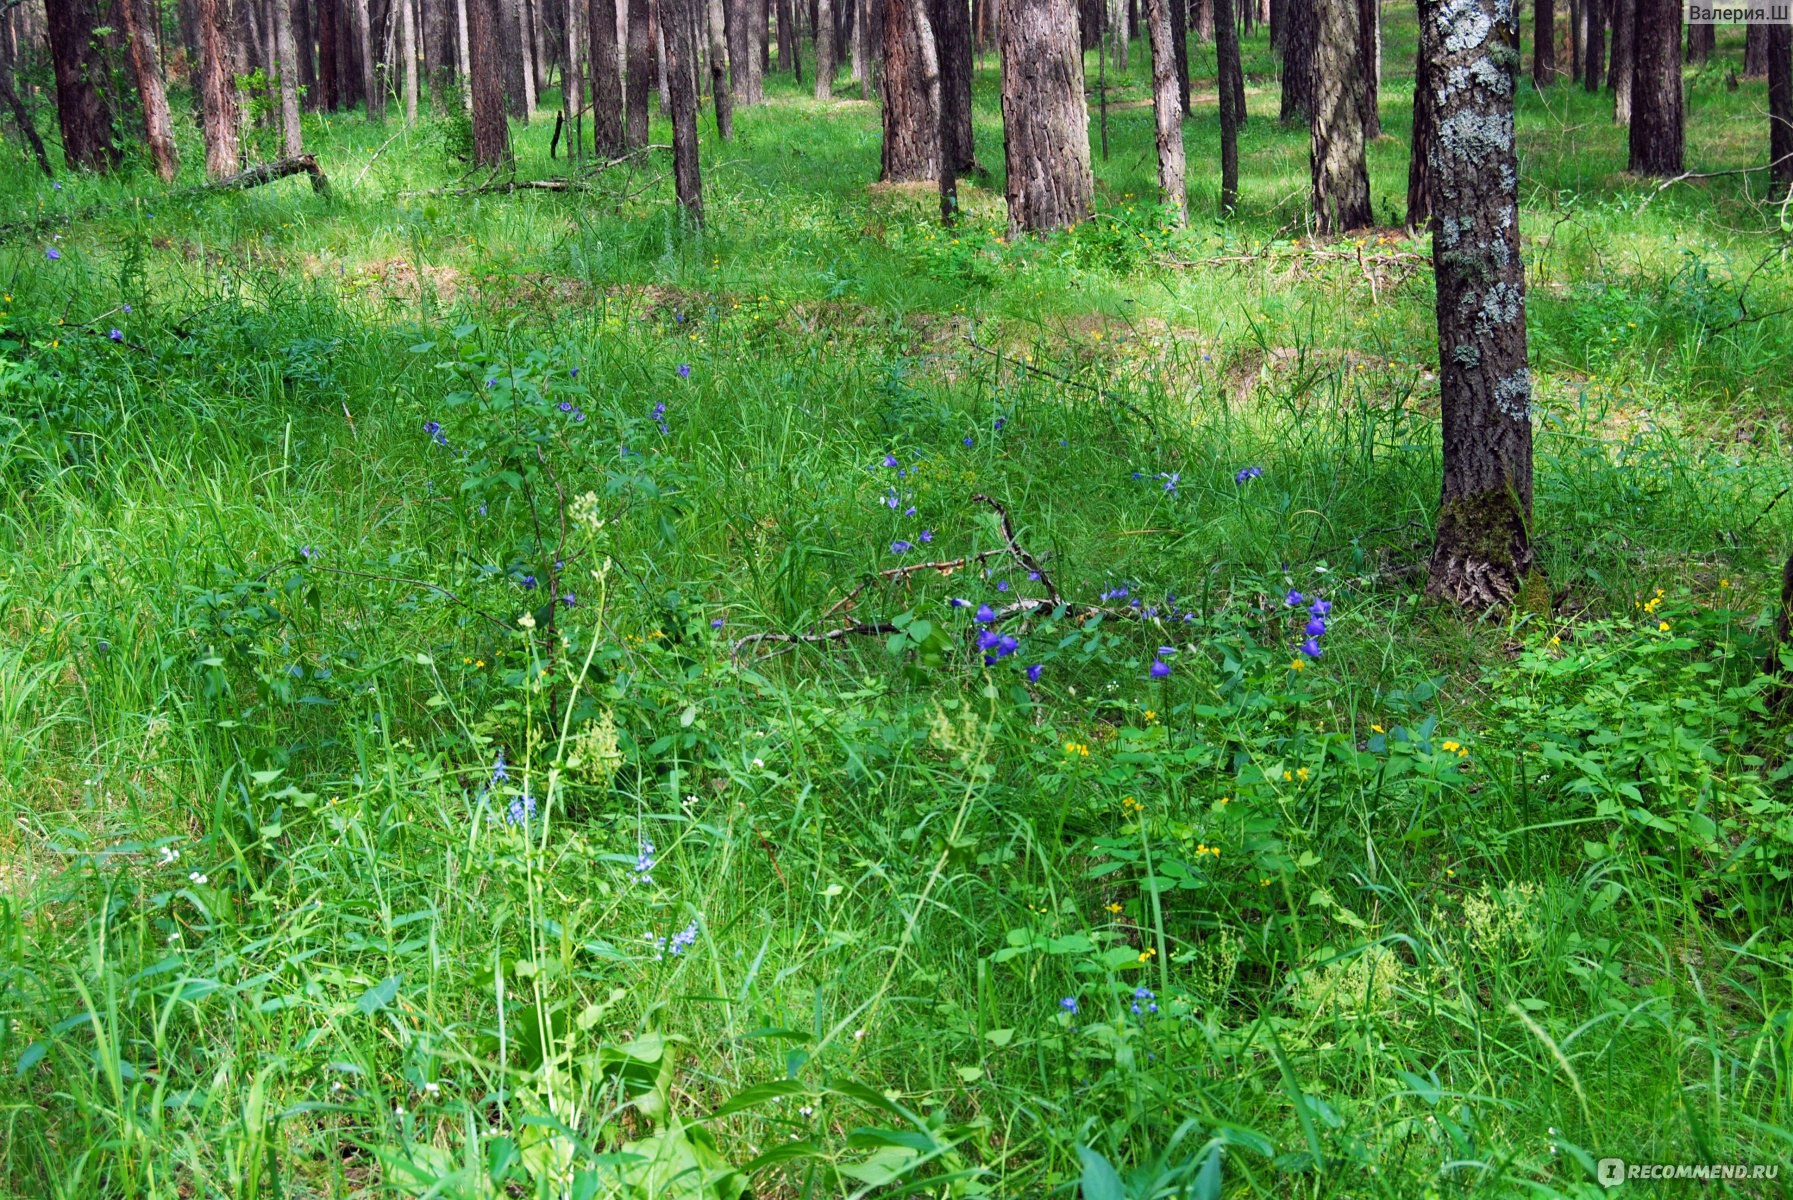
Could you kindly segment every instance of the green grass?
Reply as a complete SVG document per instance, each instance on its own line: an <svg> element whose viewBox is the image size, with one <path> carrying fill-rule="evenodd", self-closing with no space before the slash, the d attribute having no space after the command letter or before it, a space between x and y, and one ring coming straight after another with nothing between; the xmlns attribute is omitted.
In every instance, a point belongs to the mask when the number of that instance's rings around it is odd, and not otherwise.
<svg viewBox="0 0 1793 1200"><path fill-rule="evenodd" d="M1389 13L1382 139L1370 160L1380 231L1358 246L1305 239L1306 134L1277 125L1272 53L1253 38L1240 215L1218 223L1214 108L1189 119L1193 227L1173 233L1157 221L1149 108L1116 108L1093 220L1048 242L1005 245L994 59L977 76L978 179L959 230L936 229L932 198L876 188L878 112L851 99L821 108L786 79L704 154L707 231L678 227L662 156L604 172L587 192L411 196L460 182L442 117L407 132L344 114L307 120L332 193L293 180L240 195L162 189L141 169L49 187L16 152L0 176L0 923L0 1192L23 1197L589 1196L880 1195L1599 1196L1592 1160L1785 1164L1791 1141L1788 726L1765 715L1760 674L1777 566L1791 541L1785 233L1759 173L1657 184L1629 178L1605 95L1521 89L1522 203L1539 408L1536 537L1553 603L1475 622L1421 597L1439 471L1428 246L1401 232L1414 15ZM1714 64L1689 78L1689 168L1734 172L1766 157L1763 84L1724 85L1742 44L1725 29ZM1078 608L1008 622L1021 647L987 668L972 644L975 605L1043 596L1048 582ZM1289 589L1332 602L1323 658L1303 662ZM548 176L551 116L516 129L521 175ZM891 630L799 645L752 637L840 629L848 619ZM876 570L980 554L981 563L891 581ZM1147 96L1143 41L1112 99ZM198 183L196 131L183 127L183 186ZM1037 581L978 494L1003 505ZM1212 50L1195 47L1196 91L1212 90ZM1738 1195L1782 1195L1780 1180L1728 1185Z"/></svg>

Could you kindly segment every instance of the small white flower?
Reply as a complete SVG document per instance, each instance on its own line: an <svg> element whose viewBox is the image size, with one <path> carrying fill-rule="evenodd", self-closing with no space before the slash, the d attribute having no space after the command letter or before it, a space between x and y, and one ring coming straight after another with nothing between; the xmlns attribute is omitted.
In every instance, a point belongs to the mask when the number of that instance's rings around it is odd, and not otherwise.
<svg viewBox="0 0 1793 1200"><path fill-rule="evenodd" d="M161 857L160 861L163 866L170 865L177 861L180 857L179 851L173 847L164 845L160 850Z"/></svg>
<svg viewBox="0 0 1793 1200"><path fill-rule="evenodd" d="M344 1088L344 1084L339 1080L332 1082L331 1089L332 1092L341 1092Z"/></svg>
<svg viewBox="0 0 1793 1200"><path fill-rule="evenodd" d="M439 1092L439 1086L435 1081L430 1081L425 1083L423 1090L427 1094L433 1095Z"/></svg>
<svg viewBox="0 0 1793 1200"><path fill-rule="evenodd" d="M208 881L207 876L202 873L196 871L190 872L189 877L190 882L196 885L205 885Z"/></svg>
<svg viewBox="0 0 1793 1200"><path fill-rule="evenodd" d="M814 1110L812 1106L805 1105L800 1108L800 1115L806 1118L812 1117L814 1113Z"/></svg>
<svg viewBox="0 0 1793 1200"><path fill-rule="evenodd" d="M517 618L517 624L525 630L533 630L536 626L536 622L532 614L526 612Z"/></svg>
<svg viewBox="0 0 1793 1200"><path fill-rule="evenodd" d="M751 763L753 769L758 770L764 769L765 765L764 760L756 756Z"/></svg>
<svg viewBox="0 0 1793 1200"><path fill-rule="evenodd" d="M856 1041L861 1040L866 1036L866 1030L862 1028L855 1032L853 1036Z"/></svg>
<svg viewBox="0 0 1793 1200"><path fill-rule="evenodd" d="M395 1105L394 1110L394 1115L401 1118L405 1115L405 1108L401 1105Z"/></svg>

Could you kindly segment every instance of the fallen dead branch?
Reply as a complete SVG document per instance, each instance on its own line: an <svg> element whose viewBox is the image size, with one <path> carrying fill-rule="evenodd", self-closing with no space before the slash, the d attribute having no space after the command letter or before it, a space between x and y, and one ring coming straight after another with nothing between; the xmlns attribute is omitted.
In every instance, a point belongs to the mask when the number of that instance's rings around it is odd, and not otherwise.
<svg viewBox="0 0 1793 1200"><path fill-rule="evenodd" d="M258 164L229 177L206 184L203 190L244 190L260 186L297 174L309 174L314 192L327 193L330 185L313 154L301 154Z"/></svg>
<svg viewBox="0 0 1793 1200"><path fill-rule="evenodd" d="M557 177L530 180L504 179L473 186L406 191L397 194L402 198L445 197L462 197L486 194L508 194L520 191L577 192L595 190L594 181L587 177L630 163L651 151L672 149L668 144L647 144L617 157L593 164L579 178Z"/></svg>
<svg viewBox="0 0 1793 1200"><path fill-rule="evenodd" d="M984 345L968 334L963 340L972 348L1034 376L1086 391L1102 401L1110 402L1130 412L1148 426L1154 437L1158 437L1158 428L1154 419L1151 415L1132 403L1106 393L1100 387L1040 368L1006 354L996 348Z"/></svg>
<svg viewBox="0 0 1793 1200"><path fill-rule="evenodd" d="M894 582L932 571L945 576L993 558L1008 557L1031 574L1046 592L1046 596L1021 598L992 609L992 619L982 623L992 628L1008 621L1041 613L1055 613L1080 621L1099 616L1139 618L1138 610L1065 601L1041 562L1020 543L1005 505L981 492L970 499L994 510L1005 545L959 558L907 564L875 572L860 581L822 612L819 624L847 611L865 588L878 581ZM901 631L901 627L890 621L862 621L845 614L841 626L808 632L765 632L743 636L731 642L731 656L738 658L742 651L772 645L783 646L781 653L800 645L825 644L859 636L887 636Z"/></svg>

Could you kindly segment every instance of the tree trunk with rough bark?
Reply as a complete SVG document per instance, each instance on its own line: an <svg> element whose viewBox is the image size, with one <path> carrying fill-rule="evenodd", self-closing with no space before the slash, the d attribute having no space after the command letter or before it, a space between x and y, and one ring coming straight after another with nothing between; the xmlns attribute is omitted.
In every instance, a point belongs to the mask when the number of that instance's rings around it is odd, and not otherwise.
<svg viewBox="0 0 1793 1200"><path fill-rule="evenodd" d="M1042 233L1071 226L1089 216L1093 194L1082 56L1074 7L1070 0L1004 0L999 17L999 48L1010 234Z"/></svg>
<svg viewBox="0 0 1793 1200"><path fill-rule="evenodd" d="M921 44L920 33L927 23L916 20L910 10L927 0L884 0L884 85L882 94L883 144L880 180L886 182L911 182L935 179L941 154L939 109L930 103L930 86L934 87L933 100L938 101L938 78L929 79L927 60L934 57L932 47Z"/></svg>
<svg viewBox="0 0 1793 1200"><path fill-rule="evenodd" d="M400 24L399 39L400 53L404 61L404 69L402 73L406 126L416 125L418 106L418 75L416 21L416 11L412 0L400 0L398 18ZM282 5L290 0L275 0Z"/></svg>
<svg viewBox="0 0 1793 1200"><path fill-rule="evenodd" d="M1771 177L1778 193L1777 199L1786 197L1793 188L1793 26L1777 22L1769 27L1765 56L1767 60Z"/></svg>
<svg viewBox="0 0 1793 1200"><path fill-rule="evenodd" d="M342 108L344 87L340 74L341 51L338 43L339 39L340 7L344 0L317 0L318 75L320 92L320 105L323 111L334 112Z"/></svg>
<svg viewBox="0 0 1793 1200"><path fill-rule="evenodd" d="M1364 85L1363 116L1363 136L1366 141L1373 141L1381 136L1382 130L1379 111L1379 99L1381 68L1381 0L1357 0L1357 15Z"/></svg>
<svg viewBox="0 0 1793 1200"><path fill-rule="evenodd" d="M1555 0L1535 0L1532 79L1534 87L1542 88L1554 82L1557 74L1556 61L1556 17Z"/></svg>
<svg viewBox="0 0 1793 1200"><path fill-rule="evenodd" d="M1373 223L1364 136L1364 77L1357 0L1314 0L1317 29L1313 75L1316 83L1314 114L1311 123L1311 206L1318 233L1326 237Z"/></svg>
<svg viewBox="0 0 1793 1200"><path fill-rule="evenodd" d="M362 92L365 103L365 115L370 122L377 122L383 119L382 97L376 75L376 61L368 0L354 0L355 30L361 65Z"/></svg>
<svg viewBox="0 0 1793 1200"><path fill-rule="evenodd" d="M1682 0L1635 0L1633 47L1634 65L1628 170L1638 174L1664 176L1680 175L1684 168L1683 98L1680 55Z"/></svg>
<svg viewBox="0 0 1793 1200"><path fill-rule="evenodd" d="M505 82L499 59L506 49L501 30L508 19L503 0L466 0L470 14L470 37L472 120L475 166L497 169L508 167L513 163L508 130Z"/></svg>
<svg viewBox="0 0 1793 1200"><path fill-rule="evenodd" d="M1605 59L1604 31L1606 22L1603 0L1582 0L1586 33L1582 78L1584 90L1590 93L1596 93L1600 90Z"/></svg>
<svg viewBox="0 0 1793 1200"><path fill-rule="evenodd" d="M1413 121L1411 135L1406 224L1410 232L1435 231L1432 147L1434 136L1433 96L1430 65L1426 47L1422 42L1416 56L1414 87Z"/></svg>
<svg viewBox="0 0 1793 1200"><path fill-rule="evenodd" d="M1745 44L1744 64L1742 78L1764 78L1767 73L1767 44L1768 24L1764 22L1753 22L1748 22Z"/></svg>
<svg viewBox="0 0 1793 1200"><path fill-rule="evenodd" d="M178 156L174 140L171 117L162 78L158 53L159 15L152 0L119 0L119 10L125 29L129 62L139 95L144 122L145 138L157 173L165 183L173 182L178 168Z"/></svg>
<svg viewBox="0 0 1793 1200"><path fill-rule="evenodd" d="M1212 43L1215 35L1215 17L1213 0L1195 0L1194 9L1193 34L1199 41Z"/></svg>
<svg viewBox="0 0 1793 1200"><path fill-rule="evenodd" d="M1438 223L1433 243L1443 434L1443 479L1428 593L1471 609L1507 603L1519 595L1533 566L1530 532L1532 493L1531 381L1527 361L1523 264L1520 256L1514 98L1518 61L1518 29L1513 0L1420 0L1420 28L1435 116L1432 161Z"/></svg>
<svg viewBox="0 0 1793 1200"><path fill-rule="evenodd" d="M732 81L732 98L736 106L749 106L761 103L764 99L762 75L760 69L760 49L754 27L760 0L726 0L728 7L727 22L728 55Z"/></svg>
<svg viewBox="0 0 1793 1200"><path fill-rule="evenodd" d="M1585 17L1581 0L1568 0L1569 30L1568 47L1570 54L1568 77L1572 82L1580 78L1582 70L1582 50L1585 34Z"/></svg>
<svg viewBox="0 0 1793 1200"><path fill-rule="evenodd" d="M626 135L629 148L647 145L649 128L649 96L653 86L653 71L649 0L627 0L627 32L624 88Z"/></svg>
<svg viewBox="0 0 1793 1200"><path fill-rule="evenodd" d="M55 81L56 102L65 159L69 168L108 171L120 162L120 150L115 142L112 115L101 87L108 73L95 38L96 21L92 0L46 0L45 8Z"/></svg>
<svg viewBox="0 0 1793 1200"><path fill-rule="evenodd" d="M1233 0L1215 0L1216 16L1216 50L1219 75L1218 94L1221 137L1221 176L1220 209L1222 217L1230 216L1236 207L1239 187L1238 132L1244 114L1241 53Z"/></svg>
<svg viewBox="0 0 1793 1200"><path fill-rule="evenodd" d="M931 0L929 15L940 75L944 159L954 174L968 173L976 167L972 115L972 82L973 64L969 8L965 0Z"/></svg>
<svg viewBox="0 0 1793 1200"><path fill-rule="evenodd" d="M594 152L601 159L616 158L627 148L624 131L623 90L619 66L617 31L617 0L589 0L587 31Z"/></svg>
<svg viewBox="0 0 1793 1200"><path fill-rule="evenodd" d="M1181 225L1187 222L1186 165L1182 125L1183 111L1178 91L1171 35L1170 6L1183 0L1145 0L1145 15L1151 48L1156 147L1161 198L1173 211L1175 223Z"/></svg>
<svg viewBox="0 0 1793 1200"><path fill-rule="evenodd" d="M1688 23L1686 62L1702 65L1708 61L1715 47L1715 26L1711 23Z"/></svg>
<svg viewBox="0 0 1793 1200"><path fill-rule="evenodd" d="M659 0L661 24L666 44L666 67L673 132L675 194L682 210L693 225L701 227L704 221L698 147L695 55L697 23L703 0Z"/></svg>
<svg viewBox="0 0 1793 1200"><path fill-rule="evenodd" d="M719 138L724 141L733 139L732 111L733 103L726 33L726 17L723 0L703 0L706 16L705 21L711 82L711 97Z"/></svg>
<svg viewBox="0 0 1793 1200"><path fill-rule="evenodd" d="M776 54L778 70L795 72L796 66L794 36L794 13L792 0L776 0L777 29L776 34Z"/></svg>
<svg viewBox="0 0 1793 1200"><path fill-rule="evenodd" d="M1282 11L1284 22L1282 46L1281 121L1309 123L1315 111L1315 77L1314 56L1317 33L1315 6L1316 0L1283 0Z"/></svg>
<svg viewBox="0 0 1793 1200"><path fill-rule="evenodd" d="M1608 82L1613 94L1615 124L1628 125L1631 118L1634 66L1633 43L1635 32L1634 0L1612 0L1612 45L1608 76Z"/></svg>
<svg viewBox="0 0 1793 1200"><path fill-rule="evenodd" d="M1191 106L1191 83L1187 39L1187 0L1171 0L1169 15L1179 100L1182 112L1189 113Z"/></svg>
<svg viewBox="0 0 1793 1200"><path fill-rule="evenodd" d="M236 174L239 165L238 136L238 109L234 84L234 55L230 41L223 0L198 0L198 19L201 54L199 90L208 177L216 181Z"/></svg>
<svg viewBox="0 0 1793 1200"><path fill-rule="evenodd" d="M819 101L831 101L833 96L833 79L836 69L834 54L834 24L830 0L816 0L817 12L814 30L815 44L815 98Z"/></svg>
<svg viewBox="0 0 1793 1200"><path fill-rule="evenodd" d="M297 54L293 25L293 0L270 0L281 109L283 156L293 158L304 153L299 97ZM413 74L412 79L414 93L415 78ZM121 0L122 4L132 0Z"/></svg>

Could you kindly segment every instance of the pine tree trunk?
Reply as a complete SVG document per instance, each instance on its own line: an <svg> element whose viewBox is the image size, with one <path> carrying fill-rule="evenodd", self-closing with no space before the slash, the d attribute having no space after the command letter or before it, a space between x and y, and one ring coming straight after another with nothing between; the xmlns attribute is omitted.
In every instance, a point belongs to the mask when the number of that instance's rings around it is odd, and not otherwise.
<svg viewBox="0 0 1793 1200"><path fill-rule="evenodd" d="M732 86L732 98L735 106L749 106L761 103L764 98L760 62L760 50L755 33L755 20L760 0L726 0L728 52Z"/></svg>
<svg viewBox="0 0 1793 1200"><path fill-rule="evenodd" d="M878 89L876 78L878 65L875 51L877 15L881 10L875 0L857 0L857 13L859 30L855 44L856 54L855 65L859 75L862 100L869 101L876 96Z"/></svg>
<svg viewBox="0 0 1793 1200"><path fill-rule="evenodd" d="M538 87L539 78L535 50L535 33L531 0L516 0L515 13L518 23L517 33L520 56L520 72L523 84L525 122L534 115L539 102Z"/></svg>
<svg viewBox="0 0 1793 1200"><path fill-rule="evenodd" d="M343 89L339 67L341 55L339 41L340 6L345 0L317 0L318 67L321 108L328 113L338 111L343 105Z"/></svg>
<svg viewBox="0 0 1793 1200"><path fill-rule="evenodd" d="M4 103L16 127L31 149L40 170L46 178L54 178L54 172L47 151L30 114L16 90L15 75L16 50L12 44L7 14L0 13L0 102Z"/></svg>
<svg viewBox="0 0 1793 1200"><path fill-rule="evenodd" d="M1215 35L1215 18L1213 0L1195 0L1193 28L1194 35L1200 42L1212 43Z"/></svg>
<svg viewBox="0 0 1793 1200"><path fill-rule="evenodd" d="M1612 0L1612 46L1608 82L1613 94L1615 124L1628 125L1631 119L1634 66L1633 42L1635 29L1635 0Z"/></svg>
<svg viewBox="0 0 1793 1200"><path fill-rule="evenodd" d="M1768 28L1765 49L1770 127L1770 148L1771 176L1777 192L1777 200L1785 198L1793 187L1793 27L1783 22L1775 22Z"/></svg>
<svg viewBox="0 0 1793 1200"><path fill-rule="evenodd" d="M361 75L363 96L365 103L365 115L369 121L379 121L382 115L375 70L376 66L373 44L368 0L354 0L355 29L362 71Z"/></svg>
<svg viewBox="0 0 1793 1200"><path fill-rule="evenodd" d="M291 158L304 154L299 98L297 56L293 26L292 0L270 0L270 19L272 28L280 98L283 156Z"/></svg>
<svg viewBox="0 0 1793 1200"><path fill-rule="evenodd" d="M1710 23L1688 23L1686 62L1702 65L1708 61L1715 46L1715 26Z"/></svg>
<svg viewBox="0 0 1793 1200"><path fill-rule="evenodd" d="M1631 123L1629 133L1629 170L1642 175L1673 176L1683 172L1683 101L1680 53L1682 0L1635 0L1633 46L1634 66Z"/></svg>
<svg viewBox="0 0 1793 1200"><path fill-rule="evenodd" d="M814 28L815 44L815 98L819 101L832 101L833 76L836 68L834 57L834 28L830 0L817 0L817 15Z"/></svg>
<svg viewBox="0 0 1793 1200"><path fill-rule="evenodd" d="M1360 45L1360 59L1363 75L1363 137L1366 142L1379 138L1382 133L1379 110L1379 98L1381 67L1381 37L1380 0L1357 0L1357 16Z"/></svg>
<svg viewBox="0 0 1793 1200"><path fill-rule="evenodd" d="M1605 59L1604 30L1605 20L1603 0L1582 0L1586 33L1582 77L1584 90L1590 93L1596 93L1600 90Z"/></svg>
<svg viewBox="0 0 1793 1200"><path fill-rule="evenodd" d="M1767 73L1767 45L1768 23L1753 21L1748 23L1745 46L1743 78L1764 78Z"/></svg>
<svg viewBox="0 0 1793 1200"><path fill-rule="evenodd" d="M793 36L794 16L791 0L776 0L776 11L777 29L776 33L777 69L781 71L795 71Z"/></svg>
<svg viewBox="0 0 1793 1200"><path fill-rule="evenodd" d="M1364 139L1364 77L1357 0L1314 0L1317 29L1313 75L1316 83L1315 107L1311 125L1311 205L1317 230L1324 237L1373 224Z"/></svg>
<svg viewBox="0 0 1793 1200"><path fill-rule="evenodd" d="M1156 146L1161 200L1173 210L1175 224L1187 223L1186 163L1182 126L1183 111L1178 91L1171 35L1170 7L1183 0L1145 0L1145 17L1151 47Z"/></svg>
<svg viewBox="0 0 1793 1200"><path fill-rule="evenodd" d="M506 48L501 31L509 19L504 0L466 0L471 18L469 45L471 64L472 119L475 166L502 169L513 165L508 129L505 80L500 59Z"/></svg>
<svg viewBox="0 0 1793 1200"><path fill-rule="evenodd" d="M99 87L108 74L94 36L96 24L92 0L46 0L45 8L55 80L56 101L65 159L70 168L108 171L119 163L121 153L115 143L111 112Z"/></svg>
<svg viewBox="0 0 1793 1200"><path fill-rule="evenodd" d="M569 155L576 161L583 159L584 145L581 115L585 91L581 57L581 22L583 18L582 0L565 0L565 8L561 10L562 103ZM703 0L694 0L701 6Z"/></svg>
<svg viewBox="0 0 1793 1200"><path fill-rule="evenodd" d="M416 31L416 16L413 0L400 0L399 12L400 30L400 52L404 60L403 84L406 125L412 126L416 125L418 108L418 73ZM282 5L290 0L275 0Z"/></svg>
<svg viewBox="0 0 1793 1200"><path fill-rule="evenodd" d="M1238 133L1244 114L1241 53L1233 0L1216 0L1216 49L1219 74L1218 93L1221 136L1221 187L1220 206L1222 217L1230 216L1236 208L1239 188Z"/></svg>
<svg viewBox="0 0 1793 1200"><path fill-rule="evenodd" d="M119 0L118 7L125 29L130 67L139 93L145 128L145 136L157 173L165 183L173 182L177 171L178 158L173 135L171 116L164 89L158 54L159 14L155 0Z"/></svg>
<svg viewBox="0 0 1793 1200"><path fill-rule="evenodd" d="M498 39L493 48L502 56L498 66L508 116L527 124L531 109L526 82L525 59L522 36L523 28L520 0L497 0L500 23L496 35ZM479 35L476 29L473 37L477 40ZM467 0L471 4L477 0Z"/></svg>
<svg viewBox="0 0 1793 1200"><path fill-rule="evenodd" d="M666 28L665 23L661 18L660 10L661 4L681 2L679 0L651 0L653 16L653 33L655 49L656 88L659 102L659 110L663 116L670 116L671 109Z"/></svg>
<svg viewBox="0 0 1793 1200"><path fill-rule="evenodd" d="M1284 21L1282 57L1281 120L1291 123L1309 123L1315 111L1315 68L1314 59L1317 34L1315 0L1284 0L1282 10Z"/></svg>
<svg viewBox="0 0 1793 1200"><path fill-rule="evenodd" d="M1191 110L1191 82L1187 41L1187 0L1171 0L1169 14L1180 109L1184 114Z"/></svg>
<svg viewBox="0 0 1793 1200"><path fill-rule="evenodd" d="M239 168L238 133L238 110L234 85L234 56L228 36L223 0L198 0L198 22L201 45L200 100L208 177L214 181L236 174Z"/></svg>
<svg viewBox="0 0 1793 1200"><path fill-rule="evenodd" d="M303 107L311 111L317 111L318 80L314 52L315 27L308 0L295 0L292 13L298 69L298 79L302 94Z"/></svg>
<svg viewBox="0 0 1793 1200"><path fill-rule="evenodd" d="M468 0L455 0L457 32L458 37L456 51L460 79L467 89L467 103L471 108L471 84L472 76L469 43L469 27Z"/></svg>
<svg viewBox="0 0 1793 1200"><path fill-rule="evenodd" d="M704 0L711 81L711 92L719 138L726 141L733 139L732 108L732 91L729 79L729 59L726 41L726 20L723 0Z"/></svg>
<svg viewBox="0 0 1793 1200"><path fill-rule="evenodd" d="M1518 235L1518 181L1514 123L1518 30L1511 0L1420 0L1420 26L1434 113L1432 161L1438 224L1433 243L1443 426L1443 481L1428 593L1473 609L1511 602L1533 566L1529 530L1532 508L1531 381L1527 364L1523 266Z"/></svg>
<svg viewBox="0 0 1793 1200"><path fill-rule="evenodd" d="M1568 76L1571 81L1577 80L1581 77L1582 67L1582 50L1585 34L1585 15L1581 0L1568 0L1569 14L1569 38L1570 64Z"/></svg>
<svg viewBox="0 0 1793 1200"><path fill-rule="evenodd" d="M930 48L921 46L918 34L924 23L918 23L909 11L913 6L925 4L927 0L884 0L884 86L882 92L883 143L880 180L886 182L910 182L935 179L940 156L940 123L937 108L929 107L929 80L925 67Z"/></svg>
<svg viewBox="0 0 1793 1200"><path fill-rule="evenodd" d="M1556 80L1556 37L1555 0L1535 0L1532 80L1535 87L1542 89Z"/></svg>
<svg viewBox="0 0 1793 1200"><path fill-rule="evenodd" d="M1434 138L1433 92L1429 59L1426 47L1422 44L1417 52L1414 82L1413 124L1411 133L1406 225L1411 232L1436 231L1433 178L1432 149Z"/></svg>
<svg viewBox="0 0 1793 1200"><path fill-rule="evenodd" d="M998 17L1002 108L1005 136L1006 184L1010 234L1042 233L1071 226L1089 216L1093 194L1082 56L1074 7L1070 0L1004 0Z"/></svg>
<svg viewBox="0 0 1793 1200"><path fill-rule="evenodd" d="M954 174L970 173L976 167L972 114L972 76L973 68L969 7L964 0L932 0L929 15L939 67L941 88L943 143L945 159Z"/></svg>
<svg viewBox="0 0 1793 1200"><path fill-rule="evenodd" d="M701 227L703 223L702 191L698 148L696 78L696 29L703 0L659 0L661 26L666 44L666 67L673 132L675 193L680 207L693 225Z"/></svg>
<svg viewBox="0 0 1793 1200"><path fill-rule="evenodd" d="M624 134L623 91L619 65L617 34L617 0L589 0L588 18L589 66L594 151L599 159L610 159L621 155L627 147Z"/></svg>
<svg viewBox="0 0 1793 1200"><path fill-rule="evenodd" d="M627 34L624 93L627 143L631 149L647 145L649 129L649 96L652 89L653 64L652 60L649 0L627 0Z"/></svg>

